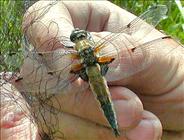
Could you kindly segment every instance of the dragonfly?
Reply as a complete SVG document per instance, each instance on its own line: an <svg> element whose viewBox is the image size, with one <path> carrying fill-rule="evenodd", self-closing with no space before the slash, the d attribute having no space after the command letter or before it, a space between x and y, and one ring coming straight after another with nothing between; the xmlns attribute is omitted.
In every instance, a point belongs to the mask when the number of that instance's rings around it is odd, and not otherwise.
<svg viewBox="0 0 184 140"><path fill-rule="evenodd" d="M141 71L144 65L148 65L144 59L147 54L145 50L151 45L160 44L171 37L165 35L165 36L146 42L141 42L154 28L162 20L166 18L167 8L165 5L158 5L150 8L141 15L133 20L124 27L119 28L117 33L110 33L97 41L94 41L93 37L90 32L83 29L75 28L69 37L63 36L56 36L54 41L52 40L45 42L41 47L47 44L51 49L48 51L40 51L35 45L34 40L31 44L26 34L24 35L25 51L25 62L29 63L29 66L25 65L20 73L15 80L14 83L18 87L19 91L26 100L32 111L33 109L32 116L39 122L38 115L44 117L44 113L49 110L57 118L57 111L52 106L52 99L57 96L69 94L70 89L74 89L77 94L80 94L86 90L90 89L98 103L112 131L116 138L121 135L118 124L116 114L107 82L115 80L118 78L125 78L133 75ZM54 135L61 132L56 128L58 124L52 125L46 123L47 129L42 131L41 138L54 139ZM55 27L59 30L58 24L52 21L47 29ZM123 47L120 47L114 42L119 39L122 40ZM55 44L62 44L64 47L54 49ZM138 53L142 53L141 57L135 59L134 56ZM135 60L140 65L134 64ZM59 101L58 102L58 106L62 106ZM34 108L39 108L37 112Z"/></svg>

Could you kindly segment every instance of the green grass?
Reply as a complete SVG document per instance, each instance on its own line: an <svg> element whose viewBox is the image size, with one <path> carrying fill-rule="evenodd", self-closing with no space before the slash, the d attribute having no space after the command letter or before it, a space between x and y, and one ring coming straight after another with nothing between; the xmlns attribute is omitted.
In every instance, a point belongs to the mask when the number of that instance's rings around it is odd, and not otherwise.
<svg viewBox="0 0 184 140"><path fill-rule="evenodd" d="M158 25L157 29L162 30L167 34L178 40L182 43L184 44L184 13L183 14L179 9L175 1L175 0L113 0L113 2L121 7L138 16L139 15L143 12L150 6L157 4L162 4L167 5L168 9L168 18L164 20ZM184 7L184 2L184 1L182 1L176 0L182 3L182 6ZM183 13L184 12L184 9L183 7Z"/></svg>
<svg viewBox="0 0 184 140"><path fill-rule="evenodd" d="M0 63L1 61L0 67L0 71L15 71L19 69L22 61L23 59L21 52L21 42L22 38L21 29L21 24L24 11L23 2L24 1L1 0L0 3L0 14L1 12L0 21ZM178 7L174 0L112 0L114 3L122 7L135 14L135 15L139 15L146 10L149 6L157 4L163 4L167 5L169 10L167 19L161 22L161 23L158 27L158 29L163 30L169 35L170 35L179 40L184 44L184 27L181 26L184 24L184 15L181 10L180 11ZM181 1L181 2L184 7L184 1Z"/></svg>
<svg viewBox="0 0 184 140"><path fill-rule="evenodd" d="M23 2L21 1L16 1L6 0L2 1L2 0L0 2L0 14L1 12L0 21L0 60L1 64L0 65L0 72L3 71L14 71L20 68L20 63L22 62L23 56L22 58L20 47L21 49L21 36L22 38L21 29L21 25L23 14Z"/></svg>

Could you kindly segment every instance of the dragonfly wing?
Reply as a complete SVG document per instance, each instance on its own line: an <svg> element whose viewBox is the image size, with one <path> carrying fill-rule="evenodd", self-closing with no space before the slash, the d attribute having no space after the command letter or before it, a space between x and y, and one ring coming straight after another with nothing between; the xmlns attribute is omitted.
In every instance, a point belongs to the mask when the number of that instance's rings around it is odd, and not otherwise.
<svg viewBox="0 0 184 140"><path fill-rule="evenodd" d="M120 37L122 33L125 33L134 37L134 40L137 42L141 42L144 38L145 37L153 30L155 26L157 26L160 21L166 18L167 10L168 12L167 6L163 5L159 5L149 8L148 10L138 17L137 17L129 23L129 24L118 29L115 29L113 30L118 31L118 33L114 34L115 33L111 33L105 36L100 40L96 43L96 46L100 46L99 45L108 43L114 40L119 38L119 35ZM117 28L119 27L114 27Z"/></svg>
<svg viewBox="0 0 184 140"><path fill-rule="evenodd" d="M161 37L159 38L146 43L140 44L138 45L137 43L133 44L130 45L135 47L126 46L122 47L121 51L119 53L118 61L114 60L110 65L109 63L109 70L107 73L106 77L108 81L113 81L122 79L127 78L137 73L147 69L159 63L159 59L162 58L168 59L168 57L180 44L173 41L173 39L169 37ZM167 48L168 44L168 42L177 44L175 45L176 47L174 48ZM130 43L130 40L127 39L126 41ZM164 47L166 48L168 49L164 49Z"/></svg>
<svg viewBox="0 0 184 140"><path fill-rule="evenodd" d="M143 39L144 39L144 37L148 35L159 23L161 21L167 17L166 15L167 15L168 10L167 6L163 5L158 5L150 8L145 12L137 18L135 19L127 25L127 28L126 28L124 33L126 33L132 36L137 40L135 41L139 41Z"/></svg>
<svg viewBox="0 0 184 140"><path fill-rule="evenodd" d="M110 41L106 40L105 41L106 43L101 45L99 51L97 52L97 56L100 57L110 57L114 58L114 61L113 61L108 65L109 67L106 77L107 79L108 77L108 81L111 80L113 81L114 79L118 78L119 73L123 70L121 69L123 67L124 67L123 69L124 70L128 68L125 63L131 63L127 61L129 60L130 62L131 58L131 53L133 48L134 49L136 46L136 44L132 37L126 34L122 34L118 36L118 39ZM123 58L127 58L126 62L125 60L124 62ZM116 35L115 33L114 35ZM96 47L98 47L97 45Z"/></svg>
<svg viewBox="0 0 184 140"><path fill-rule="evenodd" d="M64 50L64 48L59 49L61 50L50 51L52 52L39 53L33 52L29 52L26 58L25 59L24 64L22 68L20 76L23 79L17 80L19 81L14 84L19 83L21 87L25 87L22 90L25 92L29 92L33 94L34 96L34 93L37 94L43 93L49 96L52 95L66 93L66 89L70 87L76 87L76 82L74 81L78 80L79 76L74 74L70 73L72 66L80 63L80 59L75 59L71 58L77 53L74 50L73 52ZM82 89L82 87L80 88L78 87L75 91Z"/></svg>

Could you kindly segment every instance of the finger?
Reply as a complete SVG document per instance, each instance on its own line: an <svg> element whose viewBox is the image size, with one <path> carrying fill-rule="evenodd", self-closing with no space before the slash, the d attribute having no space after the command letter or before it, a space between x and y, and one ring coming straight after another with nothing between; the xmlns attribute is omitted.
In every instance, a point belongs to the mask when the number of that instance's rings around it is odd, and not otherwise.
<svg viewBox="0 0 184 140"><path fill-rule="evenodd" d="M159 120L156 116L151 113L147 111L144 111L143 113L141 122L134 128L130 130L125 132L128 139L129 140L160 140L162 135L162 128L161 124Z"/></svg>
<svg viewBox="0 0 184 140"><path fill-rule="evenodd" d="M102 125L109 126L109 125L106 120L98 102L95 98L91 91L88 91L84 93L77 93L77 96L74 92L68 93L68 94L64 96L62 95L58 95L52 98L47 104L49 104L61 111L69 113L91 121ZM113 104L114 104L120 129L126 129L135 126L140 121L142 114L143 109L141 101L140 101L136 95L129 90L125 88L119 87L111 87L110 90L112 96Z"/></svg>
<svg viewBox="0 0 184 140"><path fill-rule="evenodd" d="M35 125L28 116L30 115L24 99L17 91L13 90L10 84L6 83L1 88L1 92L0 96L1 101L0 103L1 109L0 107L1 118L0 122L1 134L1 139L6 140L13 140L11 139L18 140L23 140L27 139L30 140L34 139L39 140L38 133L36 132L38 132Z"/></svg>
<svg viewBox="0 0 184 140"><path fill-rule="evenodd" d="M52 50L62 46L62 44L58 42L60 41L58 37L64 36L68 38L70 34L74 27L73 26L72 20L70 16L70 14L67 9L63 4L62 2L50 1L39 1L29 8L26 14L25 14L22 26L24 32L28 38L30 43L32 43L34 47L40 51L43 51L52 49Z"/></svg>
<svg viewBox="0 0 184 140"><path fill-rule="evenodd" d="M73 23L75 26L89 31L98 32L104 31L117 32L118 27L120 28L124 26L130 22L135 16L132 14L111 3L108 1L83 1L79 2L74 1L70 2L66 1L64 3L68 9L72 18L73 22ZM80 11L79 13L78 9L82 9L81 13Z"/></svg>

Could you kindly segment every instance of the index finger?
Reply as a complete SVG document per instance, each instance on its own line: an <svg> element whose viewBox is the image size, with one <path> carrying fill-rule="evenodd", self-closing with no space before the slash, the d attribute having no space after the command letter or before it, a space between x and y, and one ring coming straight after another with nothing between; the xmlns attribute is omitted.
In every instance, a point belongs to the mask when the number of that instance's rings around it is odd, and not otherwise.
<svg viewBox="0 0 184 140"><path fill-rule="evenodd" d="M44 50L48 50L48 43L43 43L58 36L64 36L69 37L72 30L76 27L90 31L95 32L108 31L113 32L117 32L118 27L120 28L129 23L135 16L130 13L107 1L76 1L63 2L61 1L56 2L44 1L39 1L29 8L27 12L24 17L23 25L23 29L24 33L28 36L29 40L37 49ZM61 44L55 44L53 49L57 48L61 46Z"/></svg>

